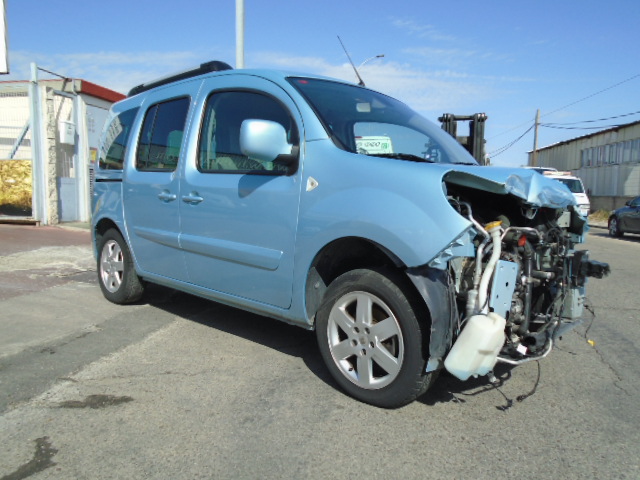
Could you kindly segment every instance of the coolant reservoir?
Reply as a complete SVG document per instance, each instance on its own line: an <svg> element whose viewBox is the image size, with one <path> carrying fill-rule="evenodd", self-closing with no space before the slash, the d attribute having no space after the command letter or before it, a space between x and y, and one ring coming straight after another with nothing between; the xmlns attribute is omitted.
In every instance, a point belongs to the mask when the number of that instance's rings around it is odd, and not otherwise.
<svg viewBox="0 0 640 480"><path fill-rule="evenodd" d="M466 380L471 376L485 375L491 371L496 363L498 355L504 342L504 332L506 321L503 317L491 311L486 315L474 315L469 320L454 344L444 363L445 368L456 377L462 380Z"/></svg>

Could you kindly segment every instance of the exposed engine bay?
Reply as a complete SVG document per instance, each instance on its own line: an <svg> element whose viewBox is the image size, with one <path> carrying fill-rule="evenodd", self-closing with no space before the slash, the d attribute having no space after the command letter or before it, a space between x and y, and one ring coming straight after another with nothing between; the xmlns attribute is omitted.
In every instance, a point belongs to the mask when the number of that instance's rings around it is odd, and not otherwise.
<svg viewBox="0 0 640 480"><path fill-rule="evenodd" d="M550 352L555 341L564 333L582 322L585 314L585 286L587 277L601 278L609 273L609 265L589 259L588 251L575 249L575 245L582 242L587 229L587 222L573 205L562 208L539 207L509 194L493 193L465 186L447 184L448 201L455 210L474 224L471 232L474 256L456 256L449 261L449 273L454 285L459 324L455 327L453 346L445 361L445 367L453 374L464 380L470 376L484 375L490 372L497 361L515 365L544 357Z"/></svg>

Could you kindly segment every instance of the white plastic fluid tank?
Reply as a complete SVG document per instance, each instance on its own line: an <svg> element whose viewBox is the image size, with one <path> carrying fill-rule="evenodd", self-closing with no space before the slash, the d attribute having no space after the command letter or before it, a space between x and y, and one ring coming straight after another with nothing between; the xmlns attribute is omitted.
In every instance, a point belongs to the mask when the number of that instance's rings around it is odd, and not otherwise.
<svg viewBox="0 0 640 480"><path fill-rule="evenodd" d="M474 315L468 321L445 360L444 365L447 370L461 380L466 380L471 376L485 375L491 371L496 363L498 355L503 345L505 336L504 332L506 319L492 311L486 315Z"/></svg>

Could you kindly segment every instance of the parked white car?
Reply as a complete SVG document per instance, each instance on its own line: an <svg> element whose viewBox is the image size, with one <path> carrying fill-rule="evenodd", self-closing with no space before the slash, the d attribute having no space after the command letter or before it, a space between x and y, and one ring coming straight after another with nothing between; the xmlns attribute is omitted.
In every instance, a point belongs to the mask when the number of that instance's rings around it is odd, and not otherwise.
<svg viewBox="0 0 640 480"><path fill-rule="evenodd" d="M590 201L583 184L580 178L573 175L569 172L557 171L545 171L543 175L557 180L564 184L574 196L580 212L585 218L590 214Z"/></svg>

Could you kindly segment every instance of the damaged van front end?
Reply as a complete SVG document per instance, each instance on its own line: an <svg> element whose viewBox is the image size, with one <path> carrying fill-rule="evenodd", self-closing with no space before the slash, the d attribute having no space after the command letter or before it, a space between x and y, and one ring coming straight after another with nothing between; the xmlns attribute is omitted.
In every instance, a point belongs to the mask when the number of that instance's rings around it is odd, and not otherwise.
<svg viewBox="0 0 640 480"><path fill-rule="evenodd" d="M358 400L384 408L398 408L416 399L430 388L436 371L445 368L461 379L490 373L498 361L518 364L546 356L559 336L583 319L586 279L607 275L609 266L590 260L587 251L575 249L583 240L588 224L576 208L573 196L562 184L530 170L480 166L454 138L403 103L365 87L331 79L266 70L232 70L226 63L216 61L132 88L129 97L113 106L111 120L105 127L93 188L92 230L99 284L106 299L119 305L138 301L150 282L315 330L319 353L337 385Z"/></svg>
<svg viewBox="0 0 640 480"><path fill-rule="evenodd" d="M430 308L432 321L427 372L443 366L461 380L490 373L498 361L514 365L545 357L561 335L583 321L585 312L585 285L588 277L601 278L609 273L609 265L589 259L588 251L575 248L583 241L588 227L586 219L580 214L571 195L542 176L527 170L460 166L442 176L447 198L457 213L469 221L467 228L424 267L408 269L409 275Z"/></svg>

